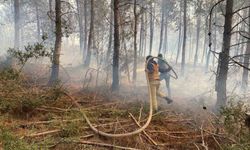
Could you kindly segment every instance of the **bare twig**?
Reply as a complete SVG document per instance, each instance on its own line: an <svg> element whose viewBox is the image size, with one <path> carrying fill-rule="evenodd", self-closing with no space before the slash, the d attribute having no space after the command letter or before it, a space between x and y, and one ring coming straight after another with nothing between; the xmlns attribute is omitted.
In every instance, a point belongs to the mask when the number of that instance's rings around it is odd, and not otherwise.
<svg viewBox="0 0 250 150"><path fill-rule="evenodd" d="M208 150L208 148L205 143L204 138L203 131L203 127L204 121L201 126L201 132L202 142L202 146L207 150Z"/></svg>
<svg viewBox="0 0 250 150"><path fill-rule="evenodd" d="M196 143L194 143L194 144L197 149L197 150L201 150L200 149Z"/></svg>
<svg viewBox="0 0 250 150"><path fill-rule="evenodd" d="M100 143L87 141L74 141L77 143L83 144L96 146L103 147L113 148L127 150L139 150L134 148L125 147L114 145L104 143Z"/></svg>
<svg viewBox="0 0 250 150"><path fill-rule="evenodd" d="M42 121L32 122L24 124L22 124L20 125L27 126L35 125L44 124L54 123L61 122L73 122L78 121L82 121L85 119L74 119L70 120L56 120Z"/></svg>
<svg viewBox="0 0 250 150"><path fill-rule="evenodd" d="M144 106L141 106L139 115L138 120L138 124L141 120L142 113L143 107Z"/></svg>
<svg viewBox="0 0 250 150"><path fill-rule="evenodd" d="M30 137L30 138L34 137L43 136L45 135L57 133L61 131L60 129L54 129L56 130L52 130L38 133L27 135L24 137Z"/></svg>
<svg viewBox="0 0 250 150"><path fill-rule="evenodd" d="M94 136L94 134L88 134L90 135L81 136L80 139L89 138Z"/></svg>
<svg viewBox="0 0 250 150"><path fill-rule="evenodd" d="M143 133L148 139L149 141L155 145L157 145L157 143L147 134L145 130L144 129ZM131 113L129 113L130 117L131 117L138 127L142 127L140 125L135 118Z"/></svg>
<svg viewBox="0 0 250 150"><path fill-rule="evenodd" d="M221 150L223 150L223 149L220 144L216 139L214 136L212 136L214 140L217 144Z"/></svg>

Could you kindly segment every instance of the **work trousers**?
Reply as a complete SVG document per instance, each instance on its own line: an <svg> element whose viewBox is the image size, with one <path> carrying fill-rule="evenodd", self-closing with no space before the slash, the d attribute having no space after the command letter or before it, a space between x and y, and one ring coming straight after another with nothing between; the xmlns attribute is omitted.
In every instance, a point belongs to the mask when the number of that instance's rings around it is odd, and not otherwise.
<svg viewBox="0 0 250 150"><path fill-rule="evenodd" d="M157 96L162 97L160 98L164 98L167 96L165 95L159 91L160 83L160 81L159 80L155 80L153 81L149 81L150 87L151 96L153 105L153 108L156 112L158 109Z"/></svg>
<svg viewBox="0 0 250 150"><path fill-rule="evenodd" d="M171 97L171 93L170 82L170 74L168 73L162 73L160 74L160 78L161 82L163 80L165 80L166 87L168 92L168 96Z"/></svg>

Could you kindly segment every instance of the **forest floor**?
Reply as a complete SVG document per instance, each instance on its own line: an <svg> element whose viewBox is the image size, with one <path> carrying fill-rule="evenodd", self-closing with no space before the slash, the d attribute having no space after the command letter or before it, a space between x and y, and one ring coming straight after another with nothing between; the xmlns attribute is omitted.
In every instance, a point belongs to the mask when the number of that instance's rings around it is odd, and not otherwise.
<svg viewBox="0 0 250 150"><path fill-rule="evenodd" d="M45 79L38 77L34 80L34 75L30 76L28 75L18 76L10 70L0 73L0 85L1 90L0 95L0 110L1 114L0 119L0 149L56 149L60 150L77 149L91 150L96 149L141 149L145 150L156 149L222 149L224 143L230 141L222 126L217 121L218 118L209 110L209 105L203 100L209 97L203 95L210 91L200 94L191 91L195 89L186 88L187 85L180 83L184 81L173 81L173 95L174 103L169 105L163 100L160 101L160 110L153 113L153 118L149 126L141 133L132 137L114 138L108 138L97 135L91 130L82 115L65 93L67 94L80 104L92 123L100 130L109 133L124 133L133 131L144 125L148 116L149 110L147 87L141 80L143 80L143 75L139 73L139 77L137 86L133 87L129 84L123 84L120 93L110 93L110 87L102 84L95 86L95 80L88 85L79 80L72 80L75 76L71 76L71 81L61 86L49 87L43 84ZM182 85L182 92L174 92L178 84ZM105 82L103 73L101 80ZM187 78L179 80L189 81ZM74 70L67 70L72 73ZM39 75L43 75L40 71Z"/></svg>

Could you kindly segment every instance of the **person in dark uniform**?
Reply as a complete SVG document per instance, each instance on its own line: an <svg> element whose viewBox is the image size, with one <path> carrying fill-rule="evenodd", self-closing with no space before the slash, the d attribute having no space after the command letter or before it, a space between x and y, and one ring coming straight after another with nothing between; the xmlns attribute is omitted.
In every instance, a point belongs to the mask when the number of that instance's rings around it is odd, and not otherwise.
<svg viewBox="0 0 250 150"><path fill-rule="evenodd" d="M161 53L160 55L159 53L158 57L161 58L161 59L158 59L159 68L160 76L160 81L165 80L165 82L167 89L169 97L171 97L171 93L170 82L170 76L169 72L170 72L172 68L168 65L162 60L160 60L163 59L164 59Z"/></svg>

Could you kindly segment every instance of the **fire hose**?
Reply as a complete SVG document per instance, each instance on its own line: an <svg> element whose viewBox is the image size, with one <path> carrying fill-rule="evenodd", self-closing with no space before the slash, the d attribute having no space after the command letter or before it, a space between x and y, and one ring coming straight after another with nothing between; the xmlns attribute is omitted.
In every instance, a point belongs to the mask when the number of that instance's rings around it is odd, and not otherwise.
<svg viewBox="0 0 250 150"><path fill-rule="evenodd" d="M152 119L153 113L153 107L152 96L150 90L150 86L149 82L148 73L145 71L147 83L149 96L150 106L149 115L146 122L143 126L136 130L131 132L126 133L114 134L104 132L99 130L95 127L94 126L90 121L86 114L81 107L81 105L75 101L73 97L72 97L68 94L65 92L64 94L70 98L75 105L75 106L79 108L80 113L81 113L92 131L93 131L97 134L106 137L114 138L121 137L125 137L135 135L140 133L146 129L150 123ZM153 57L149 59L148 59L146 63L146 67L150 60L151 60L155 58L163 60L166 64L167 63L169 67L170 65L164 60L158 57ZM173 69L171 69L174 73L175 76L172 77L175 77L177 80L178 77L176 73Z"/></svg>

